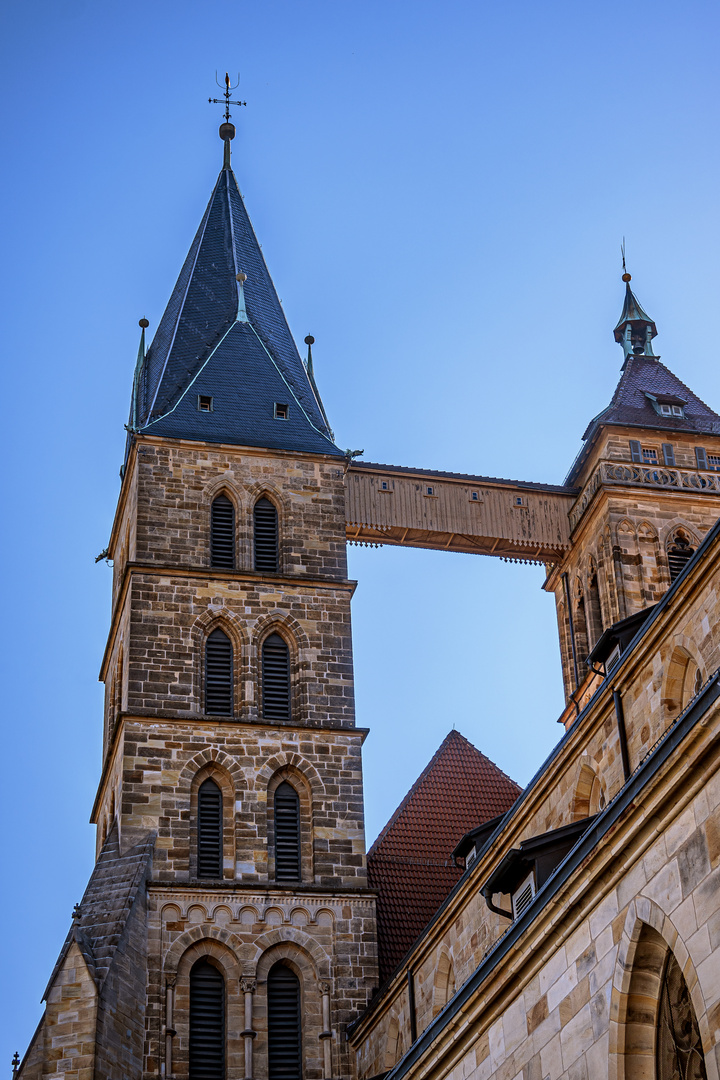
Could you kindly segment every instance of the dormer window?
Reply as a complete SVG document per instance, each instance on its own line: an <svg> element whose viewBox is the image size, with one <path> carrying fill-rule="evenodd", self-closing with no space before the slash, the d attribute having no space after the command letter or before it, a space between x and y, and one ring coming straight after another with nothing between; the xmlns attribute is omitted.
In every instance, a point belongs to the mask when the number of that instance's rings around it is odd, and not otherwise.
<svg viewBox="0 0 720 1080"><path fill-rule="evenodd" d="M684 411L685 403L681 398L671 395L654 394L646 391L645 395L648 400L657 414L663 417L670 418L684 419L685 415Z"/></svg>
<svg viewBox="0 0 720 1080"><path fill-rule="evenodd" d="M198 411L205 412L213 412L213 397L206 395L198 395L197 404Z"/></svg>
<svg viewBox="0 0 720 1080"><path fill-rule="evenodd" d="M287 420L289 415L289 406L286 404L276 402L274 406L274 418L280 420Z"/></svg>

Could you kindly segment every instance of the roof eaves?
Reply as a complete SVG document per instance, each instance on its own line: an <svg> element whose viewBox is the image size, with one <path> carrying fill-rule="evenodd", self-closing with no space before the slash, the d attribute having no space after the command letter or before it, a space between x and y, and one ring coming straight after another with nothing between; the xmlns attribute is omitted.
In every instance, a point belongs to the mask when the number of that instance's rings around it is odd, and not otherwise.
<svg viewBox="0 0 720 1080"><path fill-rule="evenodd" d="M595 849L604 836L612 831L646 785L660 770L673 752L720 697L720 669L710 677L702 691L638 767L618 794L594 820L536 895L524 913L512 923L468 979L414 1043L388 1075L388 1080L401 1080L429 1048L447 1025L465 1006L487 977L510 951L516 948L521 937L530 924Z"/></svg>

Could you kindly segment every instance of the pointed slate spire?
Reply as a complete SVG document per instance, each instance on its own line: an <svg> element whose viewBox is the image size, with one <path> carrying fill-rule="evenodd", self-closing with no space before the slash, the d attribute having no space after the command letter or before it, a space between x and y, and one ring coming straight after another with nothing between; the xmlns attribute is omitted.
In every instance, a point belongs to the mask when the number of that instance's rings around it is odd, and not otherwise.
<svg viewBox="0 0 720 1080"><path fill-rule="evenodd" d="M225 123L219 128L224 147L224 164L177 282L151 344L144 357L136 394L136 430L178 438L343 455L334 441L318 395L294 341L230 165L231 124Z"/></svg>
<svg viewBox="0 0 720 1080"><path fill-rule="evenodd" d="M615 340L623 346L625 358L632 354L650 356L654 355L651 343L652 339L657 335L657 329L653 320L645 313L630 287L631 275L626 272L621 276L626 285L624 304L620 319L614 330Z"/></svg>

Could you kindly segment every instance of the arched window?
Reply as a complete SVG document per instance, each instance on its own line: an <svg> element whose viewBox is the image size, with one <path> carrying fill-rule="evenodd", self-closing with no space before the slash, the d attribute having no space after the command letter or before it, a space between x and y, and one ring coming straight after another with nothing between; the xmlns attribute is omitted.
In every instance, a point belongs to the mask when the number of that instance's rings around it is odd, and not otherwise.
<svg viewBox="0 0 720 1080"><path fill-rule="evenodd" d="M290 671L290 659L288 645L278 633L272 633L264 641L262 647L262 701L264 718L274 720L291 720Z"/></svg>
<svg viewBox="0 0 720 1080"><path fill-rule="evenodd" d="M278 548L278 517L276 507L270 500L263 496L256 503L254 507L254 569L268 573L276 573L279 567Z"/></svg>
<svg viewBox="0 0 720 1080"><path fill-rule="evenodd" d="M667 554L671 583L677 578L694 553L694 549L691 545L688 538L682 531L678 531L668 548Z"/></svg>
<svg viewBox="0 0 720 1080"><path fill-rule="evenodd" d="M222 793L218 785L209 777L200 786L198 790L197 819L197 876L201 878L222 878L222 832Z"/></svg>
<svg viewBox="0 0 720 1080"><path fill-rule="evenodd" d="M194 964L190 973L189 1073L190 1080L225 1080L225 985L222 973L209 960L202 958Z"/></svg>
<svg viewBox="0 0 720 1080"><path fill-rule="evenodd" d="M234 569L235 563L235 512L233 503L226 495L221 494L213 502L211 508L211 567Z"/></svg>
<svg viewBox="0 0 720 1080"><path fill-rule="evenodd" d="M300 818L300 806L298 793L292 785L286 781L282 781L277 787L274 797L275 874L275 880L280 881L299 881L301 877Z"/></svg>
<svg viewBox="0 0 720 1080"><path fill-rule="evenodd" d="M205 663L205 710L206 714L225 715L233 715L233 650L231 641L221 629L217 628L207 637Z"/></svg>
<svg viewBox="0 0 720 1080"><path fill-rule="evenodd" d="M301 1080L302 1073L301 1006L300 983L294 972L280 961L269 970L267 985L268 1011L268 1048L270 1080Z"/></svg>
<svg viewBox="0 0 720 1080"><path fill-rule="evenodd" d="M656 1055L656 1080L706 1080L706 1071L699 1028L685 979L673 953L669 951L663 974L657 1024Z"/></svg>

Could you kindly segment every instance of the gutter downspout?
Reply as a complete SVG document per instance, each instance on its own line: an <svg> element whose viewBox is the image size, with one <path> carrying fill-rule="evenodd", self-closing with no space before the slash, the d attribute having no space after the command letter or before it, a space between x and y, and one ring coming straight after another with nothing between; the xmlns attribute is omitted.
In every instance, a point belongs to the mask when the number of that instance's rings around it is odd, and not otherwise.
<svg viewBox="0 0 720 1080"><path fill-rule="evenodd" d="M408 998L409 1004L410 1032L411 1044L415 1043L417 1039L417 1023L414 979L414 971L409 967L407 975Z"/></svg>
<svg viewBox="0 0 720 1080"><path fill-rule="evenodd" d="M562 577L563 583L568 615L572 656L575 682L575 690L577 690L580 684L578 663L573 620L570 593L567 572L563 572Z"/></svg>
<svg viewBox="0 0 720 1080"><path fill-rule="evenodd" d="M621 693L617 690L613 690L613 700L615 708L617 723L624 780L626 782L630 777L631 773L623 707Z"/></svg>
<svg viewBox="0 0 720 1080"><path fill-rule="evenodd" d="M489 910L511 920L511 922L514 918L513 912L494 905L492 898L492 893L483 889L481 891Z"/></svg>

